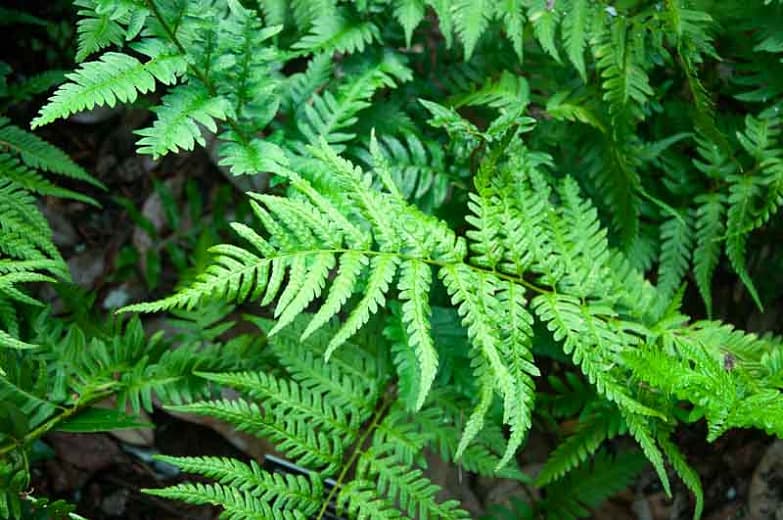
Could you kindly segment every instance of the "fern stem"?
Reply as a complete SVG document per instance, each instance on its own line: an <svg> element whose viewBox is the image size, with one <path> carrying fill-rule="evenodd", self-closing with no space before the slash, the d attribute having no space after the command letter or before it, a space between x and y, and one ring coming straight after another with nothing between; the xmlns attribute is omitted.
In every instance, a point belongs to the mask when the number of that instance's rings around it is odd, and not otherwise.
<svg viewBox="0 0 783 520"><path fill-rule="evenodd" d="M325 499L320 510L314 520L322 520L327 510L329 504L338 492L340 486L345 479L349 471L355 464L359 456L363 453L362 448L371 434L375 432L381 421L385 416L391 406L396 401L388 398L388 390L384 396L383 401L374 414L372 420L355 444L355 448L350 457L343 467L334 485Z"/></svg>
<svg viewBox="0 0 783 520"><path fill-rule="evenodd" d="M18 442L13 440L4 446L0 447L0 457L21 446L24 446L38 439L50 431L58 424L97 402L114 394L116 392L112 389L108 389L93 395L86 399L81 399L75 403L72 407L64 409L62 413L49 419L28 433Z"/></svg>
<svg viewBox="0 0 783 520"><path fill-rule="evenodd" d="M496 277L522 286L536 293L548 295L557 293L553 290L549 290L534 284L526 280L521 276L508 274L497 270L485 268L468 263L463 263L470 269L477 272L491 275ZM368 256L391 254L384 251L336 248L330 249L317 249L303 250L277 255L274 258L292 257L301 255L306 256L310 256L319 253L339 254L352 253L359 253ZM446 262L437 260L430 258L424 258L394 253L401 259L405 261L411 261L416 260L440 268L455 264L458 262ZM266 257L265 260L271 260Z"/></svg>

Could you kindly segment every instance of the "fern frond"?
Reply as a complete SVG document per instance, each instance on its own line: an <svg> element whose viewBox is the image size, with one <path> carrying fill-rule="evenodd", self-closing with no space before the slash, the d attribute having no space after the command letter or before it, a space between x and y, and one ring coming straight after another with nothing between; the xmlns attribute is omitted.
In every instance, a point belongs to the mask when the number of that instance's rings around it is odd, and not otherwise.
<svg viewBox="0 0 783 520"><path fill-rule="evenodd" d="M375 453L371 449L360 458L357 470L361 476L369 481L376 482L377 489L395 503L412 518L465 519L470 517L467 512L459 508L459 503L455 500L439 502L434 498L441 489L431 482L417 469L412 470L406 465L401 463L393 456L388 456L383 453Z"/></svg>
<svg viewBox="0 0 783 520"><path fill-rule="evenodd" d="M331 433L337 437L352 434L356 421L324 399L320 392L301 387L298 383L261 372L219 373L209 373L199 372L198 375L221 386L233 388L263 403L265 415L281 423L288 421L300 421Z"/></svg>
<svg viewBox="0 0 783 520"><path fill-rule="evenodd" d="M151 154L155 159L169 152L176 152L180 150L193 150L195 142L204 147L205 141L202 135L202 126L213 133L217 130L216 120L226 119L227 100L211 96L206 87L195 82L191 82L186 85L180 85L171 90L162 100L162 104L153 110L157 113L157 118L151 127L135 131L142 138L137 141L138 154Z"/></svg>
<svg viewBox="0 0 783 520"><path fill-rule="evenodd" d="M588 517L590 513L589 509L597 506L610 496L626 488L632 480L643 468L646 462L639 452L623 452L613 457L600 451L592 461L581 466L561 480L555 482L546 487L547 495L545 508L547 520L572 520Z"/></svg>
<svg viewBox="0 0 783 520"><path fill-rule="evenodd" d="M583 463L596 452L604 441L612 439L623 432L622 419L617 409L598 407L586 416L581 418L574 432L563 441L549 456L546 462L536 478L536 485L545 486L563 477L576 467Z"/></svg>
<svg viewBox="0 0 783 520"><path fill-rule="evenodd" d="M579 73L583 81L587 83L587 75L584 54L590 27L590 17L592 13L587 0L571 0L565 9L567 14L562 21L561 28L563 40L567 56Z"/></svg>
<svg viewBox="0 0 783 520"><path fill-rule="evenodd" d="M547 0L535 0L528 3L528 8L527 17L533 27L536 38L544 51L552 57L555 61L560 62L560 57L555 42L555 35L559 20L559 12L555 9L553 4L550 5Z"/></svg>
<svg viewBox="0 0 783 520"><path fill-rule="evenodd" d="M292 378L304 388L322 393L324 399L338 409L348 409L356 411L358 423L367 421L366 412L378 398L379 387L383 382L383 376L375 365L375 361L356 345L347 344L333 355L328 363L324 361L323 355L331 337L337 329L333 326L322 328L307 338L302 340L302 332L307 325L310 315L301 315L289 326L267 339L269 345L275 355L290 374ZM271 330L275 322L258 322L264 330Z"/></svg>
<svg viewBox="0 0 783 520"><path fill-rule="evenodd" d="M229 401L228 400L196 403L169 407L171 410L213 417L230 423L240 431L269 439L283 453L300 464L308 467L321 469L328 474L341 466L342 459L342 444L346 439L337 440L333 436L315 431L307 424L300 421L291 421L281 424L266 418L257 404L238 399Z"/></svg>
<svg viewBox="0 0 783 520"><path fill-rule="evenodd" d="M663 455L651 432L651 428L649 422L649 418L631 413L627 413L623 412L623 418L628 428L629 432L637 442L641 448L645 456L655 470L658 477L667 496L671 496L671 487L669 478L664 465Z"/></svg>
<svg viewBox="0 0 783 520"><path fill-rule="evenodd" d="M15 335L10 334L4 330L0 329L0 346L7 348L19 350L30 349L35 349L36 345L31 344L18 339Z"/></svg>
<svg viewBox="0 0 783 520"><path fill-rule="evenodd" d="M156 459L173 465L188 473L197 474L213 479L220 485L246 493L262 501L270 504L273 509L296 511L305 517L314 513L319 509L323 493L323 484L316 478L309 478L299 475L272 473L264 470L252 459L249 464L233 459L216 457L177 457L158 455ZM166 492L169 497L175 492L169 488ZM184 488L179 488L179 492L187 492Z"/></svg>
<svg viewBox="0 0 783 520"><path fill-rule="evenodd" d="M662 449L675 471L695 497L695 505L693 517L697 519L701 517L704 507L704 495L698 473L688 465L684 457L678 448L667 438L659 436L658 441Z"/></svg>
<svg viewBox="0 0 783 520"><path fill-rule="evenodd" d="M524 30L525 20L523 12L523 2L520 0L505 0L500 2L495 2L495 16L501 20L507 37L511 40L514 51L521 62L523 59L524 52L523 48L524 44Z"/></svg>
<svg viewBox="0 0 783 520"><path fill-rule="evenodd" d="M755 199L759 196L761 188L757 179L751 176L734 176L729 191L726 230L726 254L733 268L743 283L756 304L761 309L763 307L754 284L747 270L746 263L746 246L749 223L752 217Z"/></svg>
<svg viewBox="0 0 783 520"><path fill-rule="evenodd" d="M379 308L384 305L386 298L386 293L397 271L398 257L393 255L381 255L372 258L370 262L370 271L365 294L348 317L338 332L334 335L326 349L325 356L327 360L333 352L359 330Z"/></svg>
<svg viewBox="0 0 783 520"><path fill-rule="evenodd" d="M371 520L375 519L388 520L395 520L405 518L402 514L388 499L378 496L376 489L376 483L364 480L352 480L342 491L338 497L339 501L338 505L350 514L352 518L359 520Z"/></svg>
<svg viewBox="0 0 783 520"><path fill-rule="evenodd" d="M707 309L708 315L712 315L712 307L711 282L714 271L717 266L721 249L720 241L724 231L723 217L724 211L724 197L718 193L713 194L704 194L695 200L700 205L696 210L696 231L696 246L693 252L693 269L697 286Z"/></svg>
<svg viewBox="0 0 783 520"><path fill-rule="evenodd" d="M641 404L630 396L625 385L621 384L610 368L612 356L610 346L636 343L632 336L611 326L605 319L610 316L604 315L609 309L582 303L576 298L564 295L544 294L534 298L532 305L537 314L547 325L556 341L564 341L563 348L565 353L572 356L575 363L580 366L582 371L595 386L599 393L620 406L639 414L656 416L661 414Z"/></svg>
<svg viewBox="0 0 783 520"><path fill-rule="evenodd" d="M485 0L458 0L453 4L454 16L454 23L456 31L463 43L465 57L466 61L470 59L474 51L479 38L486 30L489 24L489 18L492 12L491 3Z"/></svg>
<svg viewBox="0 0 783 520"><path fill-rule="evenodd" d="M611 113L616 116L628 111L635 118L641 117L641 111L634 104L643 105L654 93L649 83L649 79L644 69L640 64L640 50L639 46L643 43L644 35L643 29L634 26L628 27L625 17L617 17L611 21L610 27L604 27L602 41L593 47L593 51L596 57L598 67L601 71L603 98L609 105Z"/></svg>
<svg viewBox="0 0 783 520"><path fill-rule="evenodd" d="M273 520L304 520L308 517L297 510L288 510L280 509L271 506L260 498L234 487L217 484L184 483L161 489L143 489L144 492L152 495L198 505L216 505L224 508L219 518L229 520Z"/></svg>
<svg viewBox="0 0 783 520"><path fill-rule="evenodd" d="M397 20L402 26L404 31L406 46L410 48L413 31L420 23L424 17L425 5L424 0L402 0L394 7L394 15Z"/></svg>
<svg viewBox="0 0 783 520"><path fill-rule="evenodd" d="M362 21L351 18L341 11L336 11L331 13L319 13L319 17L313 21L310 33L294 44L293 48L304 53L332 53L336 52L347 53L362 52L365 46L380 38L380 33L378 27L370 21Z"/></svg>
<svg viewBox="0 0 783 520"><path fill-rule="evenodd" d="M185 67L184 59L180 56L163 54L144 63L129 55L115 52L106 52L97 60L83 63L75 72L66 75L69 81L59 87L31 124L33 128L44 125L78 112L105 105L113 107L118 101L122 103L133 102L137 96L154 90L156 80L166 84L171 83L174 76L182 72Z"/></svg>
<svg viewBox="0 0 783 520"><path fill-rule="evenodd" d="M80 8L76 13L82 18L77 22L78 46L75 58L77 62L81 62L94 53L108 46L121 44L125 38L125 31L112 13L100 8L99 2L92 0L76 0L73 4Z"/></svg>
<svg viewBox="0 0 783 520"><path fill-rule="evenodd" d="M102 187L103 185L78 165L63 151L34 135L8 123L6 118L0 117L0 147L4 147L11 152L19 155L22 160L28 167L54 173Z"/></svg>
<svg viewBox="0 0 783 520"><path fill-rule="evenodd" d="M679 214L664 222L661 226L661 254L658 273L658 289L663 292L663 299L669 300L681 284L688 268L690 261L692 234L690 219L688 215Z"/></svg>
<svg viewBox="0 0 783 520"><path fill-rule="evenodd" d="M368 99L380 88L395 88L398 82L407 81L410 77L410 71L396 54L386 53L381 60L372 64L338 90L336 96L329 91L313 96L312 103L303 105L300 111L297 123L297 127L311 145L317 145L323 137L329 144L343 143L353 138L354 134L342 131L357 123L356 114L370 105Z"/></svg>
<svg viewBox="0 0 783 520"><path fill-rule="evenodd" d="M4 180L12 182L15 185L32 193L76 200L98 207L98 203L93 198L75 191L63 188L50 181L37 172L30 169L24 165L16 158L0 151L0 174Z"/></svg>
<svg viewBox="0 0 783 520"><path fill-rule="evenodd" d="M418 361L420 380L418 386L418 393L414 410L420 409L429 392L436 375L438 367L438 356L435 348L430 329L430 318L429 295L431 280L431 270L430 266L420 261L414 261L403 265L401 269L399 286L402 303L402 319L406 326L410 346L414 351Z"/></svg>

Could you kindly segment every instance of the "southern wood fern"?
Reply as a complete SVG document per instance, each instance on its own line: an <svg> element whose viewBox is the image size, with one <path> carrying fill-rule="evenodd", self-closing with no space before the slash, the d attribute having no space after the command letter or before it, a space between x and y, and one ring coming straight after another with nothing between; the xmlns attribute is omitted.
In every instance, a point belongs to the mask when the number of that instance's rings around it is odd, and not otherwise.
<svg viewBox="0 0 783 520"><path fill-rule="evenodd" d="M152 385L130 401L147 406L153 390L179 409L212 416L275 442L280 450L311 473L299 477L274 475L255 464L207 457L165 460L215 481L149 491L193 503L221 504L226 518L317 518L333 505L352 518L463 517L459 504L434 500L438 489L423 474L425 446L477 473L529 480L514 464L536 416L551 424L578 416L534 482L550 490L545 501L526 505L521 517L575 518L630 479L642 464L634 451L610 458L601 447L620 434L632 437L670 492L668 464L696 496L696 518L704 506L698 477L671 439L679 422L707 421L710 440L735 427L752 427L783 436L780 339L748 334L716 321L690 319L682 308L686 283L692 278L709 316L725 313L712 288L722 256L759 308L775 289L758 290L751 275L761 262L752 238L773 228L783 197L783 141L781 137L781 2L641 1L609 4L584 0L511 0L499 2L452 0L260 0L257 9L235 0L79 0L77 67L32 122L35 127L95 106L134 102L141 95L161 93L151 125L139 131L138 151L155 157L205 144L207 132L217 135L219 162L233 174L273 175L272 191L249 194L256 219L232 225L243 244L216 245L212 265L173 295L125 310L201 312L209 302L258 302L274 319L259 321L273 356L257 355L244 368L166 363L153 373L182 370L195 387L189 393ZM19 258L61 263L43 240ZM234 388L243 396L235 400L204 400L209 385ZM20 153L22 160L41 168L41 154ZM553 358L566 369L541 376ZM612 477L595 489L591 471Z"/></svg>

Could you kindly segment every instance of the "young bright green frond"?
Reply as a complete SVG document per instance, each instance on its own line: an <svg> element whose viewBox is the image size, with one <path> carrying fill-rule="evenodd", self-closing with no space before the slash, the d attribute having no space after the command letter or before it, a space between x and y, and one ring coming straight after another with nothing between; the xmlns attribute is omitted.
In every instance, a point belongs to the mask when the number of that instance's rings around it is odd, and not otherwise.
<svg viewBox="0 0 783 520"><path fill-rule="evenodd" d="M191 82L186 85L180 85L171 90L162 100L162 104L154 110L157 114L157 118L151 127L136 131L142 138L137 141L138 153L149 154L156 158L169 152L176 152L180 150L193 150L195 144L205 145L201 126L213 134L217 129L216 120L225 119L228 103L224 98L211 96L206 87L195 82Z"/></svg>
<svg viewBox="0 0 783 520"><path fill-rule="evenodd" d="M0 346L7 348L19 350L26 349L33 349L37 346L17 339L14 335L10 334L6 331L0 329Z"/></svg>
<svg viewBox="0 0 783 520"><path fill-rule="evenodd" d="M410 346L414 351L418 361L420 377L415 407L416 411L422 407L437 373L438 365L438 356L431 334L429 296L431 280L431 267L420 260L403 264L401 269L399 286L400 292L400 298L403 302L402 309L402 319L406 326Z"/></svg>
<svg viewBox="0 0 783 520"><path fill-rule="evenodd" d="M33 128L50 123L57 119L64 118L72 114L104 105L112 107L118 102L123 103L133 102L137 96L154 90L156 81L169 84L171 71L181 71L186 64L181 57L172 55L162 55L143 63L129 55L116 52L106 52L97 60L84 63L74 72L67 75L69 82L62 84L31 123Z"/></svg>
<svg viewBox="0 0 783 520"><path fill-rule="evenodd" d="M350 251L341 255L337 274L333 281L329 292L322 306L316 313L302 334L302 340L306 339L316 330L325 324L337 314L347 301L356 286L359 275L368 261L367 256L358 252Z"/></svg>
<svg viewBox="0 0 783 520"><path fill-rule="evenodd" d="M353 310L340 329L334 336L327 347L325 354L327 360L334 351L358 331L369 319L371 315L376 313L384 304L386 300L386 293L397 271L398 256L381 254L371 258L368 284L364 295Z"/></svg>
<svg viewBox="0 0 783 520"><path fill-rule="evenodd" d="M77 12L82 18L77 22L78 48L75 59L79 63L96 52L111 45L119 45L124 41L126 32L111 12L100 8L99 2L95 0L77 0L73 3L80 8Z"/></svg>

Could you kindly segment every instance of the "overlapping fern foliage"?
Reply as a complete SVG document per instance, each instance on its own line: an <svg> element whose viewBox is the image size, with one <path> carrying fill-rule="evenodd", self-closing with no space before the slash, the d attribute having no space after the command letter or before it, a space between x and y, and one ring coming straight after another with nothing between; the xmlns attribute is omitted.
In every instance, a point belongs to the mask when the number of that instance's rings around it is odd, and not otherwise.
<svg viewBox="0 0 783 520"><path fill-rule="evenodd" d="M625 485L641 467L636 451L610 457L601 447L616 436L630 436L670 494L670 468L694 494L694 517L704 510L700 479L672 439L677 425L704 420L712 441L731 428L755 428L783 437L783 348L778 337L748 334L719 321L688 317L683 304L689 282L702 298L691 314L710 318L728 307L716 298L713 277L736 278L759 309L780 294L774 283L758 291L751 272L783 258L777 245L754 247L754 238L774 230L783 195L783 73L783 3L694 0L603 2L580 0L467 1L463 0L262 0L254 2L191 0L79 0L79 65L33 120L34 128L99 105L135 102L139 95L161 94L151 126L139 131L138 152L157 156L206 144L206 133L217 135L219 161L234 175L273 175L273 191L249 194L256 220L233 224L240 242L213 247L214 261L196 280L155 302L132 305L126 311L167 312L182 308L195 313L212 302L261 304L273 319L255 319L266 332L269 353L246 359L248 370L170 365L209 386L238 389L241 399L204 401L205 393L173 394L176 409L213 416L271 441L309 474L284 477L238 461L204 457L165 460L216 482L185 484L149 492L187 502L223 505L225 518L321 518L331 506L349 518L465 517L457 502L436 500L438 489L425 477L424 447L477 473L500 475L530 483L515 461L536 417L546 424L578 418L532 483L552 490L543 501L525 505L523 517L580 518L600 499ZM602 487L588 477L592 470L608 475Z"/></svg>

